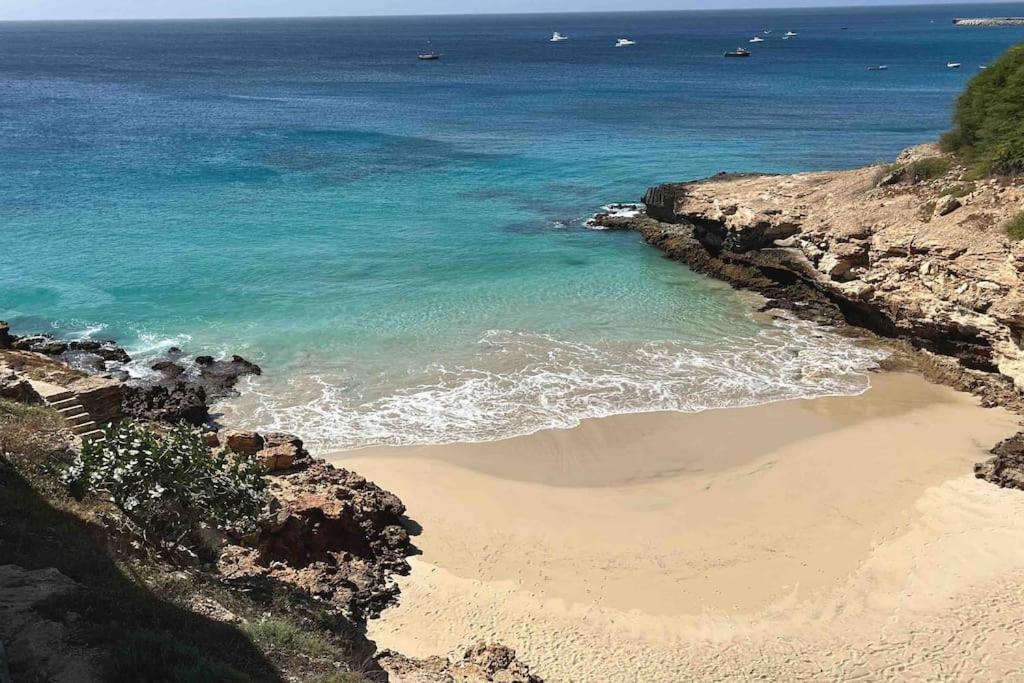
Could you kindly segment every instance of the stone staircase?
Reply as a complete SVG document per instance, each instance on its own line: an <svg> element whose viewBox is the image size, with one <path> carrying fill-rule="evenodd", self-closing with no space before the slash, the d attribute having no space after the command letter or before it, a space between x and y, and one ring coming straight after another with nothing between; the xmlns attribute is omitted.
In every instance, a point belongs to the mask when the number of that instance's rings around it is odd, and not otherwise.
<svg viewBox="0 0 1024 683"><path fill-rule="evenodd" d="M41 396L46 404L57 411L63 418L74 435L83 442L104 439L104 434L92 417L74 393L62 387L44 382L31 380L32 387Z"/></svg>

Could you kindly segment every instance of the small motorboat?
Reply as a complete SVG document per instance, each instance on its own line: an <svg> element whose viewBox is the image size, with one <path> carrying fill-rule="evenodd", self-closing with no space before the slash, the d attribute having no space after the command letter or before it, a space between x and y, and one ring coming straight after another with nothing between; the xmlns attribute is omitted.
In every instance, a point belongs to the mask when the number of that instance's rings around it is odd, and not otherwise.
<svg viewBox="0 0 1024 683"><path fill-rule="evenodd" d="M428 40L426 49L425 49L418 54L418 59L422 61L432 61L440 59L441 54L433 49L432 43Z"/></svg>
<svg viewBox="0 0 1024 683"><path fill-rule="evenodd" d="M563 35L556 31L553 34L549 42L560 42L568 40L568 37Z"/></svg>
<svg viewBox="0 0 1024 683"><path fill-rule="evenodd" d="M636 45L635 41L625 38L618 38L614 46L618 48L624 47Z"/></svg>
<svg viewBox="0 0 1024 683"><path fill-rule="evenodd" d="M724 54L725 57L730 58L745 58L750 56L751 54L749 51L741 47L737 47L735 50L726 52Z"/></svg>
<svg viewBox="0 0 1024 683"><path fill-rule="evenodd" d="M765 39L758 36L756 36L747 41L750 43L758 43L765 42Z"/></svg>
<svg viewBox="0 0 1024 683"><path fill-rule="evenodd" d="M799 34L791 31L787 31L783 36L785 38L790 38L795 37Z"/></svg>
<svg viewBox="0 0 1024 683"><path fill-rule="evenodd" d="M950 69L957 69L961 67L961 63L957 62L947 62L947 63L946 67Z"/></svg>
<svg viewBox="0 0 1024 683"><path fill-rule="evenodd" d="M770 35L772 32L772 30L768 29L764 30L763 29L763 34L766 35Z"/></svg>
<svg viewBox="0 0 1024 683"><path fill-rule="evenodd" d="M888 65L877 65L873 66L866 67L868 71L884 71L888 70Z"/></svg>

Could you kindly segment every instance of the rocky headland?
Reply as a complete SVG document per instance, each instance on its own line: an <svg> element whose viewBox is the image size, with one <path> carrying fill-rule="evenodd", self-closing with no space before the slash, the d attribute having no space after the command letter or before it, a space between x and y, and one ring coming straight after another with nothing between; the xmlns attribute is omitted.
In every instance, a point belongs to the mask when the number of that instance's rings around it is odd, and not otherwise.
<svg viewBox="0 0 1024 683"><path fill-rule="evenodd" d="M703 180L650 187L643 197L644 212L603 212L592 220L602 228L637 230L647 242L694 270L766 296L765 309L780 309L829 325L864 329L892 342L899 358L909 361L933 379L979 394L988 405L1002 405L1020 412L1024 377L1024 294L1021 287L1024 270L1024 243L1008 236L1006 227L1024 208L1024 178L1010 177L973 178L970 170L932 144L907 149L894 163L849 170L784 175L722 174ZM998 483L1017 481L1003 474ZM993 470L980 466L979 477Z"/></svg>

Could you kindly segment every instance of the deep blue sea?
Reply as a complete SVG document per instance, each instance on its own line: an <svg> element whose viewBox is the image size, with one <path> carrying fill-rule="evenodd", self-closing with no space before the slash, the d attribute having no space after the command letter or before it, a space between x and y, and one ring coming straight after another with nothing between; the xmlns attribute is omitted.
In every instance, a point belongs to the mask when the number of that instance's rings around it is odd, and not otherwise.
<svg viewBox="0 0 1024 683"><path fill-rule="evenodd" d="M291 428L328 447L489 439L575 423L583 417L657 409L689 410L862 390L875 354L827 334L758 319L748 298L663 259L635 235L587 230L584 219L609 201L636 200L647 185L731 170L784 172L852 166L891 158L904 147L932 139L948 126L952 102L977 69L1024 36L1018 28L954 28L951 17L1022 13L1019 4L903 8L402 18L0 24L0 315L21 330L117 338L144 356L176 343L193 352L239 352L263 363L266 373L230 411L235 421ZM428 42L444 56L434 63L415 59ZM750 46L750 60L724 60L723 51ZM618 36L637 41L631 48L612 48ZM549 43L553 30L570 36L567 42Z"/></svg>

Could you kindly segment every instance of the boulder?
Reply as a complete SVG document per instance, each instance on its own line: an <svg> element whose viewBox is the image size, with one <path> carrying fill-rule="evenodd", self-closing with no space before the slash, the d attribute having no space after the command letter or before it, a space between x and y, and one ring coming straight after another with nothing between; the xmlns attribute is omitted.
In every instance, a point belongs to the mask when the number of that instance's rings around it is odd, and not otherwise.
<svg viewBox="0 0 1024 683"><path fill-rule="evenodd" d="M291 444L282 444L261 449L256 455L263 467L270 472L275 472L288 469L295 463L299 456L299 449Z"/></svg>
<svg viewBox="0 0 1024 683"><path fill-rule="evenodd" d="M262 435L257 432L252 431L234 430L229 429L220 431L219 435L220 444L226 448L236 453L249 456L254 456L264 448L264 440Z"/></svg>
<svg viewBox="0 0 1024 683"><path fill-rule="evenodd" d="M10 349L14 341L14 337L10 333L10 329L9 324L5 321L0 320L0 349Z"/></svg>
<svg viewBox="0 0 1024 683"><path fill-rule="evenodd" d="M947 195L940 198L936 203L934 211L934 216L946 216L962 206L961 202L958 198L951 195Z"/></svg>

